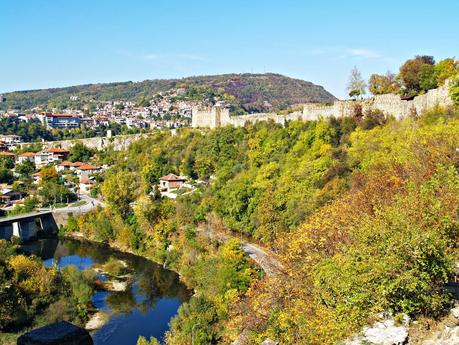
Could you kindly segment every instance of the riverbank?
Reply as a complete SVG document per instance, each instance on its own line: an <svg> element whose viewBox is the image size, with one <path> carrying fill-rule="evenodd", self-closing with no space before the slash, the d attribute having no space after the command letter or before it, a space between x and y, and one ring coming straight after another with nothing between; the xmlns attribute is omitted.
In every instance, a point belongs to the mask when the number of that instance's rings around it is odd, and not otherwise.
<svg viewBox="0 0 459 345"><path fill-rule="evenodd" d="M46 251L35 251L46 255L41 258L46 267L56 267L61 271L71 270L77 272L88 274L96 278L88 300L91 304L87 316L81 325L91 332L95 344L100 345L135 344L139 336L154 337L161 340L169 328L170 321L177 314L179 307L190 299L192 292L180 280L179 275L172 271L164 269L161 265L134 253L127 253L107 245L79 237L66 236L59 239L37 241L34 245L41 248L46 247Z"/></svg>
<svg viewBox="0 0 459 345"><path fill-rule="evenodd" d="M154 260L150 257L145 256L140 253L136 252L131 249L127 249L122 247L115 243L107 243L94 240L88 240L83 234L78 232L67 234L61 238L66 238L79 241L83 243L92 243L100 245L110 249L124 255L131 255L145 259L156 265L161 265L163 269L169 270L169 271L173 272L179 276L181 282L189 289L195 292L194 287L190 285L190 282L183 279L183 275L180 271L175 269L172 267L167 267L164 262L159 262Z"/></svg>

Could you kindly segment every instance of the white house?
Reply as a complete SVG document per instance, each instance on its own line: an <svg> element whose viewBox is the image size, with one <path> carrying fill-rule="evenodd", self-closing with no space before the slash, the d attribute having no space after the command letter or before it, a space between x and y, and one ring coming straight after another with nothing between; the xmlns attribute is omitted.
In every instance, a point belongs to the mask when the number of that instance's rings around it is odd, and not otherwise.
<svg viewBox="0 0 459 345"><path fill-rule="evenodd" d="M178 176L174 174L171 173L169 174L159 178L160 183L159 188L160 186L160 191L164 191L168 192L179 189L185 182L187 178L180 176Z"/></svg>
<svg viewBox="0 0 459 345"><path fill-rule="evenodd" d="M26 153L19 154L16 158L16 163L20 164L26 161L29 161L34 163L35 159L35 153L31 152L24 152Z"/></svg>
<svg viewBox="0 0 459 345"><path fill-rule="evenodd" d="M94 186L96 185L96 181L93 180L87 177L83 177L80 182L79 185L79 192L83 194L89 194Z"/></svg>

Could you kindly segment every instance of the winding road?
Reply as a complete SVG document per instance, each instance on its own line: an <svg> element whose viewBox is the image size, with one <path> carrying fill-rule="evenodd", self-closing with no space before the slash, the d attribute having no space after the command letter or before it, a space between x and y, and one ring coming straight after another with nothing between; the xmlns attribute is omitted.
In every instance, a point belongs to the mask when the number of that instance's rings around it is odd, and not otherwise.
<svg viewBox="0 0 459 345"><path fill-rule="evenodd" d="M55 213L67 213L80 214L85 213L97 207L97 206L104 207L105 205L103 202L97 199L91 197L87 195L81 194L80 196L79 194L80 200L80 201L84 201L87 202L83 205L79 206L70 205L66 207L61 208L57 208L49 209L51 208L41 209L42 210L52 210L54 214Z"/></svg>

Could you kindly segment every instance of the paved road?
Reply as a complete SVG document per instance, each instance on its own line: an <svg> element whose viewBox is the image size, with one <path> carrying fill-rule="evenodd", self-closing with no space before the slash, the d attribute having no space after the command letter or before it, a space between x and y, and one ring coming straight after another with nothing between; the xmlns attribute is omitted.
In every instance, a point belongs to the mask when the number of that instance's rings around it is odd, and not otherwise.
<svg viewBox="0 0 459 345"><path fill-rule="evenodd" d="M86 202L86 204L79 206L73 206L71 205L67 207L52 209L53 213L67 213L80 214L85 213L97 207L98 206L105 207L104 203L98 200L87 195L82 194L81 196L80 194L80 200Z"/></svg>
<svg viewBox="0 0 459 345"><path fill-rule="evenodd" d="M248 242L244 242L241 247L247 255L259 265L263 270L267 276L279 275L284 274L283 266L280 261L276 258L274 254L265 249L264 249L257 245Z"/></svg>
<svg viewBox="0 0 459 345"><path fill-rule="evenodd" d="M282 264L277 258L275 254L268 250L263 248L260 246L253 243L249 242L243 240L241 247L244 252L261 267L266 274L268 276L284 274L284 269ZM207 237L218 241L219 242L223 243L227 241L232 238L236 238L237 237L226 232L217 232L210 226L200 226L197 231Z"/></svg>

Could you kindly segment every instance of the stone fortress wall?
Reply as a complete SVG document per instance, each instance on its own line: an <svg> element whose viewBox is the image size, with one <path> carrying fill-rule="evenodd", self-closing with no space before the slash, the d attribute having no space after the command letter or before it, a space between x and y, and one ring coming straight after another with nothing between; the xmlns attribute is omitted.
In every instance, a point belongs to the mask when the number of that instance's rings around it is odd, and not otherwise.
<svg viewBox="0 0 459 345"><path fill-rule="evenodd" d="M353 116L355 106L357 101L351 100L339 100L330 105L323 105L315 103L303 104L303 110L284 115L280 115L276 113L260 113L236 116L230 116L228 109L223 109L219 107L214 107L206 109L193 108L192 117L192 127L197 128L214 128L228 125L232 125L237 127L244 126L246 122L253 123L260 121L272 120L277 123L283 124L287 121L296 120L316 120L320 118ZM391 94L379 95L359 101L362 107L364 113L369 110L379 110L388 115L400 119L414 113L420 114L424 111L438 105L443 107L452 106L453 102L449 94L449 87L450 83L446 82L444 85L436 89L430 90L426 93L418 96L411 100L401 100L399 95Z"/></svg>
<svg viewBox="0 0 459 345"><path fill-rule="evenodd" d="M110 137L95 137L91 138L75 139L56 141L47 141L41 142L43 149L47 149L56 147L65 149L69 149L75 145L78 142L82 143L89 148L94 149L101 150L106 148L112 146L115 151L123 150L128 148L130 144L141 139L142 138L147 137L150 133L139 133L141 134L121 135ZM21 143L21 147L27 146L32 144L28 142L26 143Z"/></svg>

